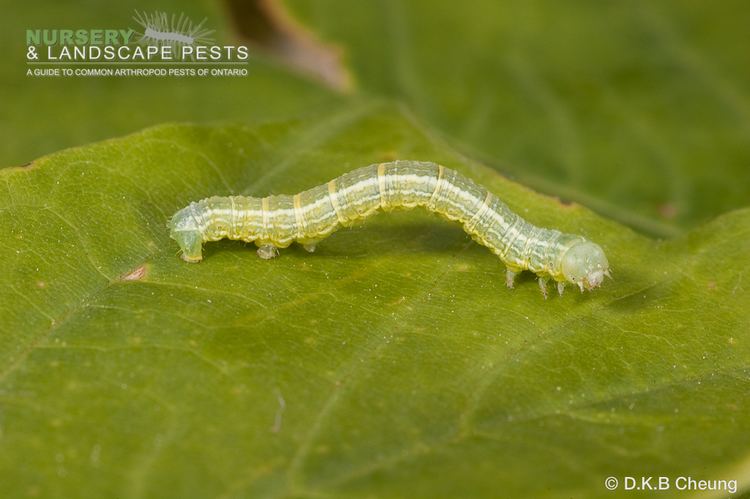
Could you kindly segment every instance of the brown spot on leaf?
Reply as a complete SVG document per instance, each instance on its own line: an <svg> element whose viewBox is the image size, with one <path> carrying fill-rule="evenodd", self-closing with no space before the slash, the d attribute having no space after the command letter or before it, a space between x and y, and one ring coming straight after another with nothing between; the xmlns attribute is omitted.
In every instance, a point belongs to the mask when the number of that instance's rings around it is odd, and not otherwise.
<svg viewBox="0 0 750 499"><path fill-rule="evenodd" d="M278 0L226 0L237 33L261 50L280 60L294 69L320 79L329 86L342 92L350 90L352 85L349 73L345 70L341 60L342 51L339 47L322 42L310 31L292 17Z"/></svg>
<svg viewBox="0 0 750 499"><path fill-rule="evenodd" d="M557 196L554 196L554 198L561 206L566 207L573 207L577 205L572 201L567 199L563 199Z"/></svg>
<svg viewBox="0 0 750 499"><path fill-rule="evenodd" d="M670 203L663 203L657 207L660 216L665 219L670 220L674 219L678 213L678 208L674 204Z"/></svg>
<svg viewBox="0 0 750 499"><path fill-rule="evenodd" d="M38 166L36 161L30 161L21 165L8 166L1 168L2 171L6 171L10 172L17 171L26 171L34 169Z"/></svg>
<svg viewBox="0 0 750 499"><path fill-rule="evenodd" d="M147 272L147 264L142 264L131 271L125 274L121 278L121 280L126 281L136 281L140 280L144 278Z"/></svg>

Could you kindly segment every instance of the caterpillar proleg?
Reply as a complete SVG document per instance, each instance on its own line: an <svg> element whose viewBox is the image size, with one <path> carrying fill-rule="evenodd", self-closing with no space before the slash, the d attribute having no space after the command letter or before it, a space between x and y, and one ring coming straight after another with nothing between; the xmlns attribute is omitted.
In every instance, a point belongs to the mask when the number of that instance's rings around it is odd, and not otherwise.
<svg viewBox="0 0 750 499"><path fill-rule="evenodd" d="M212 197L190 204L176 213L169 222L170 236L178 242L185 262L198 262L202 260L202 243L226 238L256 243L260 258L269 259L278 255L278 248L287 248L293 241L301 244L309 251L313 251L317 243L341 226L347 226L380 210L421 206L450 220L461 223L464 229L476 242L487 247L503 261L507 267L506 284L512 289L517 272L528 270L536 274L545 299L548 279L556 280L559 293L563 293L565 283L573 283L583 291L598 287L609 273L608 261L601 247L581 236L534 226L510 210L508 206L486 189L456 171L431 162L395 161L356 169L324 184L294 195L280 195L261 198L242 196Z"/></svg>

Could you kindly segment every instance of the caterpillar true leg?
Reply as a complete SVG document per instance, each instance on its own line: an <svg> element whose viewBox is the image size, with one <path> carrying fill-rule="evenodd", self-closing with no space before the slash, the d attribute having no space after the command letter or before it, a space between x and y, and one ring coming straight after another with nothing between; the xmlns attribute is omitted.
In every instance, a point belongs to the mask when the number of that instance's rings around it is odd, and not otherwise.
<svg viewBox="0 0 750 499"><path fill-rule="evenodd" d="M317 244L318 243L307 243L302 245L303 247L307 252L311 253L315 252Z"/></svg>
<svg viewBox="0 0 750 499"><path fill-rule="evenodd" d="M178 211L169 222L170 236L180 244L183 259L191 263L202 260L202 243L227 238L256 242L260 258L269 259L278 255L278 248L284 248L296 241L311 253L315 248L315 244L342 226L347 226L382 209L423 207L450 220L459 222L473 239L487 247L506 264L506 285L513 289L515 276L523 270L530 270L539 277L539 287L546 299L548 279L556 280L558 292L562 295L566 281L575 284L583 291L597 288L609 273L609 265L602 248L581 236L533 226L512 211L500 200L484 188L457 172L431 162L397 161L357 169L327 183L292 196L283 195L260 198L240 196L207 198Z"/></svg>

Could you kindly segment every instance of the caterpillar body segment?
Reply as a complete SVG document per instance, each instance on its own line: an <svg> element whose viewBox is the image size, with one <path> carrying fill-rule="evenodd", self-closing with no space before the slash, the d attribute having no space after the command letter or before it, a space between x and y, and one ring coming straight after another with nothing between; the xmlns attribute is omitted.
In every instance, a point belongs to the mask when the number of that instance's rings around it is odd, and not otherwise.
<svg viewBox="0 0 750 499"><path fill-rule="evenodd" d="M260 258L274 258L278 253L278 248L285 248L294 242L300 243L309 251L314 251L316 244L341 226L349 226L381 209L385 211L421 206L450 220L459 222L473 239L496 254L507 265L506 284L512 289L516 273L529 269L539 277L540 288L546 298L546 283L550 278L558 283L558 291L562 294L565 283L573 283L583 290L598 287L609 270L607 259L600 247L581 236L534 226L510 210L507 205L486 189L456 171L431 162L396 161L368 166L354 170L324 184L294 195L280 195L257 198L244 196L212 197L191 204L176 213L169 222L170 236L179 243L184 261L199 262L202 258L202 243L226 238L256 243Z"/></svg>

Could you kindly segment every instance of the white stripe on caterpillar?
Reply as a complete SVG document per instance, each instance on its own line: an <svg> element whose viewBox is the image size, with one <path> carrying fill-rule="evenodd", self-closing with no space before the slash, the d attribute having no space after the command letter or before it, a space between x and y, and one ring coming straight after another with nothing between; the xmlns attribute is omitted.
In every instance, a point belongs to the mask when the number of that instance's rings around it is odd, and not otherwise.
<svg viewBox="0 0 750 499"><path fill-rule="evenodd" d="M321 185L293 196L285 195L258 198L241 196L208 198L191 204L175 214L169 222L170 236L179 243L184 261L197 262L202 261L202 243L226 238L255 242L262 259L278 255L278 248L284 248L296 241L312 252L316 243L341 226L346 226L377 211L422 206L448 219L460 222L471 237L500 257L507 267L506 284L512 288L516 273L529 269L538 276L541 288L546 298L546 282L550 279L557 281L560 295L566 282L575 283L582 291L598 287L609 273L609 265L602 248L580 236L533 226L512 211L492 193L455 171L431 162L397 161L359 168Z"/></svg>
<svg viewBox="0 0 750 499"><path fill-rule="evenodd" d="M380 205L381 208L385 208L385 206L383 194L386 190L385 185L385 169L386 163L382 163L378 165L377 177L378 176L379 193Z"/></svg>

